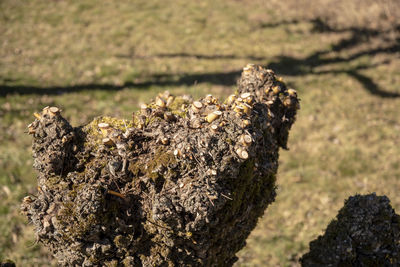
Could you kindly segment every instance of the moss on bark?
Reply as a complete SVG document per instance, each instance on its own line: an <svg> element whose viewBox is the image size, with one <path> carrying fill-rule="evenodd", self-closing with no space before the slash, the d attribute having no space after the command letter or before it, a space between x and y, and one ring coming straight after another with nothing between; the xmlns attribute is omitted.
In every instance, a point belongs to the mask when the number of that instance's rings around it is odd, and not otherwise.
<svg viewBox="0 0 400 267"><path fill-rule="evenodd" d="M254 65L247 65L238 83L238 91L223 103L209 94L195 102L188 96L174 97L167 92L159 95L154 101L142 107L130 121L100 116L85 126L73 128L59 113L53 114L47 107L30 126L30 132L33 136L35 167L38 171L39 194L37 198L25 197L21 208L35 226L39 240L49 247L62 265L99 266L231 266L236 260L235 253L245 245L245 240L268 205L274 201L279 147L286 148L289 129L294 122L299 103L296 93L275 77L273 72Z"/></svg>

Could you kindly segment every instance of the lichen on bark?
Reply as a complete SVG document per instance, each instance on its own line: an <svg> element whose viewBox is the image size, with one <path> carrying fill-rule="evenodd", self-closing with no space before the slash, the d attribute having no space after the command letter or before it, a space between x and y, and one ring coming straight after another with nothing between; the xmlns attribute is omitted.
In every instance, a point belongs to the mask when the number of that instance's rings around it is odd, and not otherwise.
<svg viewBox="0 0 400 267"><path fill-rule="evenodd" d="M286 148L289 130L294 122L299 103L296 91L289 88L269 70L250 64L243 69L236 93L230 96L222 103L210 94L196 101L188 96L175 97L166 92L157 96L155 100L141 108L129 121L106 117L97 118L87 125L74 128L62 117L58 108L45 108L29 126L29 133L33 135L33 146L34 166L38 172L38 197L26 197L22 204L22 210L36 227L37 238L54 253L62 266L231 266L236 260L235 253L245 245L245 240L268 205L274 201L279 147Z"/></svg>

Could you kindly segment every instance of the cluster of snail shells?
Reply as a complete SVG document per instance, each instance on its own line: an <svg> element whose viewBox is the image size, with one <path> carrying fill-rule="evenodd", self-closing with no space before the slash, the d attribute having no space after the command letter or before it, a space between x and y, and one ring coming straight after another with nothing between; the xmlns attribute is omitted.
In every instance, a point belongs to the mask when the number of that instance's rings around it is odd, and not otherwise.
<svg viewBox="0 0 400 267"><path fill-rule="evenodd" d="M253 110L253 105L255 101L254 95L249 92L245 92L239 95L233 94L228 97L225 102L230 108L230 109L234 111L235 116L241 119L241 126L243 129L251 124L250 116ZM253 138L250 133L246 131L246 132L240 135L237 142L235 151L238 157L245 160L249 158L249 151L248 153L249 148L253 143Z"/></svg>
<svg viewBox="0 0 400 267"><path fill-rule="evenodd" d="M251 104L254 102L254 96L249 93L241 94L242 98L235 95L231 95L224 104L219 103L218 99L210 94L201 99L194 101L188 105L183 104L180 110L188 114L190 121L190 127L195 129L197 128L201 128L203 123L211 124L210 129L215 132L216 128L212 123L223 116L223 112L228 110L228 107L236 112L239 116L242 114L250 115L252 110ZM157 115L161 115L156 113L153 107L160 112L162 112L162 117L168 121L173 121L177 119L168 109L168 108L175 98L167 91L157 96L154 102L148 105L144 104L141 105L141 115L145 117ZM233 105L230 103L234 101ZM140 129L140 122L139 127Z"/></svg>
<svg viewBox="0 0 400 267"><path fill-rule="evenodd" d="M280 97L281 99L282 104L287 107L292 107L296 109L300 109L300 105L297 96L297 91L293 89L288 89L285 91L282 90L281 86L277 85L275 85L270 88L265 89L265 94L268 95L275 97ZM272 101L267 101L266 105L267 104L271 104L274 102ZM282 81L281 77L278 81Z"/></svg>
<svg viewBox="0 0 400 267"><path fill-rule="evenodd" d="M188 124L189 128L196 129L207 127L211 133L216 133L220 132L222 127L227 123L224 117L229 110L236 112L231 106L226 103L222 104L215 97L210 94L198 100L189 102L183 105L180 109L186 114L186 118L189 120ZM173 116L169 108L170 104L174 101L174 97L167 92L159 94L153 102L148 105L142 103L140 112L142 116L150 116L154 115L155 111L154 109L162 111L164 115L163 118L168 121L176 120L179 118L169 118ZM252 144L251 135L246 135L246 137L241 139L239 147L243 147L236 151L238 156L243 159L248 159L247 147ZM250 115L251 111L251 107L250 105L254 100L251 94L248 93L243 95L245 97L243 103L238 102L238 106L244 104L244 114ZM185 150L190 149L187 147L179 147L180 144L176 144L173 153L176 157L185 157ZM165 138L160 138L159 143L166 145L170 144L168 138L164 137ZM244 120L244 128L250 124L250 120Z"/></svg>
<svg viewBox="0 0 400 267"><path fill-rule="evenodd" d="M220 126L225 124L224 120L215 121L222 117L227 112L233 113L236 117L240 118L241 126L244 129L248 127L251 123L250 117L253 110L253 105L255 102L255 96L249 92L245 92L239 95L235 94L230 95L223 104L218 103L217 99L211 95L207 95L202 101L194 101L191 106L191 110L192 114L200 114L203 112L207 113L203 120L210 124L210 130L215 133L218 132ZM248 150L254 141L250 133L246 132L239 136L235 151L239 158L243 159L247 159L249 156ZM207 111L207 107L209 107L211 106L216 110ZM195 117L194 122L199 121Z"/></svg>
<svg viewBox="0 0 400 267"><path fill-rule="evenodd" d="M127 145L126 140L129 134L130 129L127 129L125 133L119 130L112 127L107 123L102 122L98 124L98 127L102 135L102 143L107 147L116 147L120 156L124 156L127 149Z"/></svg>
<svg viewBox="0 0 400 267"><path fill-rule="evenodd" d="M133 113L133 120L138 128L143 130L146 125L146 119L150 117L158 117L166 120L171 122L176 120L176 116L171 112L167 110L176 98L170 94L168 90L164 92L159 94L152 103L148 104L142 103L140 106L140 112L137 114Z"/></svg>
<svg viewBox="0 0 400 267"><path fill-rule="evenodd" d="M249 92L245 92L240 95L233 94L229 96L223 104L219 104L217 100L212 95L208 95L201 101L194 101L191 106L191 113L195 115L204 113L205 111L204 121L210 124L210 131L214 133L219 132L219 127L225 124L224 120L216 120L223 117L224 112L233 112L240 120L242 122L241 126L243 129L251 124L250 116L252 112L252 105L254 104L255 100L254 96ZM248 160L249 156L248 148L253 144L253 139L250 133L247 132L240 135L236 144L235 151L239 158ZM211 110L207 112L207 107L211 106L216 110ZM199 122L198 118L194 117L193 122Z"/></svg>
<svg viewBox="0 0 400 267"><path fill-rule="evenodd" d="M229 96L226 101L228 105L230 105L231 109L235 111L237 116L242 116L243 114L250 115L251 115L252 111L252 105L254 102L254 97L251 93L247 92L245 92L238 96L234 94Z"/></svg>
<svg viewBox="0 0 400 267"><path fill-rule="evenodd" d="M211 95L207 95L202 101L194 101L191 106L191 114L197 114L204 115L204 122L212 123L223 115L223 112L231 110L235 112L239 118L243 115L251 115L252 109L252 105L254 102L254 96L250 93L244 93L239 96L235 94L230 95L227 99L224 104L220 104L216 98Z"/></svg>
<svg viewBox="0 0 400 267"><path fill-rule="evenodd" d="M48 106L44 108L42 113L43 115L47 114L51 117L53 117L59 115L61 111L58 107L48 107Z"/></svg>
<svg viewBox="0 0 400 267"><path fill-rule="evenodd" d="M221 125L216 124L216 120L222 117L225 107L218 102L218 99L209 94L205 98L194 101L190 104L186 110L189 121L189 127L193 129L203 128L205 125L209 125L211 131L216 133Z"/></svg>
<svg viewBox="0 0 400 267"><path fill-rule="evenodd" d="M116 145L116 141L118 137L116 133L112 127L107 123L99 123L98 126L103 138L102 139L102 143L107 146L112 146Z"/></svg>
<svg viewBox="0 0 400 267"><path fill-rule="evenodd" d="M43 108L41 115L37 113L32 114L39 120L40 120L42 116L46 115L52 118L60 114L61 110L57 107L53 107L45 106L47 107ZM28 130L28 134L29 134L33 135L35 132L35 127L34 123L31 123L27 126Z"/></svg>
<svg viewBox="0 0 400 267"><path fill-rule="evenodd" d="M248 151L253 141L251 134L247 131L243 131L251 124L251 116L253 113L253 106L257 99L265 99L259 94L264 92L244 92L240 94L233 94L228 97L225 102L221 104L215 97L210 94L196 101L185 101L180 108L180 110L188 120L188 127L194 129L207 127L211 133L218 133L227 122L224 118L229 114L233 114L240 119L241 125L243 132L236 143L235 148L236 154L241 158L246 160L249 156ZM152 103L140 105L140 112L133 117L137 128L144 129L150 117L156 116L170 122L174 122L181 119L179 116L173 114L170 107L176 98L167 91L159 94ZM297 92L293 89L283 90L280 84L284 82L278 77L272 86L265 88L265 95L269 100L265 104L272 104L276 98L280 97L282 105L298 108ZM106 145L116 145L121 135L116 135L113 139L108 125L98 125L104 136L103 143ZM254 65L250 64L243 69L244 76L253 74L257 70ZM165 145L170 143L168 137L160 137L158 143ZM264 76L259 79L264 79L268 73L274 75L273 70L266 70L266 72L260 72L255 74ZM178 148L173 154L179 157L182 153Z"/></svg>

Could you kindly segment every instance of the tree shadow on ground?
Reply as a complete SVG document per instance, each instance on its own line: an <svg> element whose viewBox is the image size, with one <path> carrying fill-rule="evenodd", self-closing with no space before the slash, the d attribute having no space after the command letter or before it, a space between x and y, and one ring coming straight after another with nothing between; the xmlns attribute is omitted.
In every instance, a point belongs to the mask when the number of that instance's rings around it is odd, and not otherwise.
<svg viewBox="0 0 400 267"><path fill-rule="evenodd" d="M392 54L394 55L400 51L400 36L394 41L388 42L390 45L383 45L377 48L367 49L356 52L344 57L337 54L338 53L360 45L365 42L367 42L372 38L381 37L384 43L386 35L392 31L400 32L400 24L395 26L391 30L381 31L365 28L357 28L353 27L340 29L334 29L319 19L309 21L313 24L313 31L320 33L333 33L348 32L350 35L331 45L331 49L318 51L305 58L299 58L284 56L279 56L272 62L266 66L283 75L296 76L310 74L320 75L325 74L346 74L358 81L363 87L366 90L373 95L385 98L391 98L400 97L400 93L384 91L374 80L360 72L360 70L371 69L390 62L389 60L384 60L379 63L367 65L360 65L353 67L348 67L340 69L334 68L330 70L317 71L318 67L326 67L332 64L343 63L349 63L364 56L374 56L380 54ZM325 57L333 51L336 55L333 57Z"/></svg>
<svg viewBox="0 0 400 267"><path fill-rule="evenodd" d="M240 74L241 71L226 72L205 73L193 74L187 73L173 74L155 74L148 77L148 81L140 82L127 82L121 85L109 84L83 84L67 86L56 86L44 87L25 85L0 85L0 96L6 96L9 94L37 94L58 95L66 93L71 93L86 90L93 90L116 91L128 88L145 89L151 86L180 86L185 85L189 86L200 83L208 83L218 85L225 85L230 86L235 84L236 79Z"/></svg>
<svg viewBox="0 0 400 267"><path fill-rule="evenodd" d="M362 57L367 55L372 56L380 54L390 54L394 55L400 51L400 35L395 41L387 42L390 45L382 45L377 48L366 49L353 53L348 56L340 56L339 52L345 51L363 44L372 38L382 38L382 43L386 43L385 39L389 31L395 31L400 32L400 24L394 26L389 30L378 30L352 27L339 29L335 29L317 18L309 21L313 26L312 31L319 33L349 33L348 37L343 38L336 43L331 44L331 49L320 50L306 57L300 58L282 55L270 60L268 58L247 56L241 57L233 55L208 55L181 53L167 54L159 54L140 58L165 58L188 57L204 60L210 60L223 59L227 60L234 59L244 59L264 62L269 61L266 67L272 69L281 75L292 76L298 76L310 74L316 75L329 74L346 74L358 81L363 87L366 90L373 95L385 98L395 98L400 97L400 93L384 91L374 80L360 72L361 70L370 69L389 62L387 59L379 63L367 65L360 65L353 67L345 66L347 67L342 69L334 68L330 70L317 70L320 68L326 69L330 65L341 63L349 63ZM83 84L68 86L60 86L42 87L26 85L0 85L0 96L5 96L9 94L43 94L54 95L66 93L78 92L84 90L101 90L114 91L121 90L125 88L133 88L144 89L150 86L178 86L183 85L190 86L197 83L208 83L216 85L230 86L234 85L242 70L235 70L226 72L192 73L168 74L156 74L149 76L144 82L128 82L121 85L107 84ZM271 27L276 27L281 25L301 23L294 19L293 21L284 21L280 24L260 25L260 28ZM136 57L133 55L117 55L120 57ZM327 56L333 52L335 56Z"/></svg>
<svg viewBox="0 0 400 267"><path fill-rule="evenodd" d="M247 56L238 56L230 54L226 55L221 54L213 55L198 54L182 53L164 53L152 55L144 56L140 56L136 55L132 54L117 54L116 57L126 58L139 59L165 58L191 58L208 60L225 59L242 59L258 61L267 59L265 57Z"/></svg>

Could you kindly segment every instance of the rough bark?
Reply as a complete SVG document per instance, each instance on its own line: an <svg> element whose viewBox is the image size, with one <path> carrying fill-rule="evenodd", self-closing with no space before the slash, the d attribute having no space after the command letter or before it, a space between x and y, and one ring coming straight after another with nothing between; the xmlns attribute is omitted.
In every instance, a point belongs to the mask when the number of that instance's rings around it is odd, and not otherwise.
<svg viewBox="0 0 400 267"><path fill-rule="evenodd" d="M61 115L57 108L45 108L28 127L33 139L34 168L38 171L38 197L27 196L23 201L22 210L35 226L38 240L50 249L63 266L231 266L236 260L235 253L245 245L245 240L268 205L274 201L279 147L286 148L289 130L294 121L299 104L296 91L288 88L271 70L249 64L244 69L238 84L238 91L222 104L210 94L194 102L189 96L175 97L166 92L147 105L142 106L130 121L106 117L98 117L85 126L73 128Z"/></svg>
<svg viewBox="0 0 400 267"><path fill-rule="evenodd" d="M368 195L358 195L351 197L345 201L345 205L339 212L336 219L329 224L324 235L320 236L315 240L310 243L310 251L301 258L302 266L375 266L400 266L400 216L396 214L390 204L390 200L385 196L377 196L373 193Z"/></svg>

